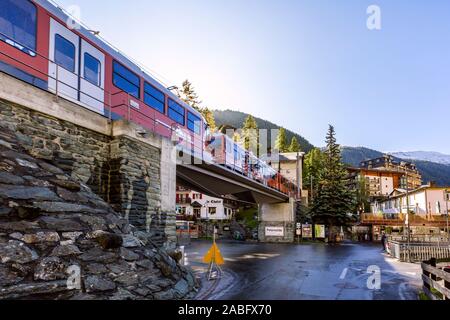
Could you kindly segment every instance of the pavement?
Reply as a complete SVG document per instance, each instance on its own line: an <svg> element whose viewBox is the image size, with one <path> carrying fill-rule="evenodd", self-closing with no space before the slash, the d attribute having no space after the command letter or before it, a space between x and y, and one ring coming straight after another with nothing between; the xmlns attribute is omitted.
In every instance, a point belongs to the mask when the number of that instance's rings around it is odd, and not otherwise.
<svg viewBox="0 0 450 320"><path fill-rule="evenodd" d="M211 246L211 241L194 240L186 248L186 262L194 271L203 284L197 296L198 300L416 300L422 285L420 264L403 263L391 258L382 251L380 244L345 243L338 245L329 245L321 243L287 244L274 244L252 243L222 240L218 241L218 245L225 259L225 265L221 266L220 278L208 282L206 278L207 265L202 262L202 258Z"/></svg>

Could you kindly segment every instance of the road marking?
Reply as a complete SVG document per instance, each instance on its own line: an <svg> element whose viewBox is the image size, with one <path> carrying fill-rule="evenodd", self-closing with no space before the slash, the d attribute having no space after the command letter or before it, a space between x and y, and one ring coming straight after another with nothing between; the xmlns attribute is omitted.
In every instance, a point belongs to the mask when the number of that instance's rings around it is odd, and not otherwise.
<svg viewBox="0 0 450 320"><path fill-rule="evenodd" d="M406 291L406 284L404 283L402 283L399 285L398 292L401 300L406 300L406 298L404 294L404 291Z"/></svg>
<svg viewBox="0 0 450 320"><path fill-rule="evenodd" d="M342 272L340 276L340 279L343 280L345 279L348 269L349 268L345 268Z"/></svg>

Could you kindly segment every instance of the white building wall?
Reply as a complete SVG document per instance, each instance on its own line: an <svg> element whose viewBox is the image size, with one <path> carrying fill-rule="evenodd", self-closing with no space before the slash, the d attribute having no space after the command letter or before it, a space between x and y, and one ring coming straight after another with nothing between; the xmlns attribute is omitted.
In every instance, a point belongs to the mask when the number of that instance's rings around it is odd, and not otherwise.
<svg viewBox="0 0 450 320"><path fill-rule="evenodd" d="M233 212L232 208L227 208L224 204L224 200L222 199L212 197L192 191L187 195L191 200L191 204L181 204L180 203L179 207L184 207L187 215L193 216L196 208L191 205L195 202L201 205L200 212L200 218L207 220L227 220L232 218ZM215 208L215 212L216 213L212 214L210 208Z"/></svg>
<svg viewBox="0 0 450 320"><path fill-rule="evenodd" d="M394 190L394 182L392 177L381 177L380 180L381 187L381 191L382 195L386 195L384 196L391 194Z"/></svg>
<svg viewBox="0 0 450 320"><path fill-rule="evenodd" d="M428 214L437 215L445 214L446 206L443 189L426 189L413 193L409 194L409 207L411 211L416 212L416 214L424 215ZM378 203L371 203L372 213L407 213L406 206L407 206L406 195L400 197L391 199ZM450 201L448 201L449 214L450 212Z"/></svg>

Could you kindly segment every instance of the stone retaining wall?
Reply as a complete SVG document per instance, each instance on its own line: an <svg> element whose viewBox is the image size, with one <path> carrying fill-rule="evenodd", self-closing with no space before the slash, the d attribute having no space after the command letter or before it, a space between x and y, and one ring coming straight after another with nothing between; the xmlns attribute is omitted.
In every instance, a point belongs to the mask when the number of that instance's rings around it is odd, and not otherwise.
<svg viewBox="0 0 450 320"><path fill-rule="evenodd" d="M134 227L83 183L65 174L62 170L48 161L31 157L20 145L27 146L28 150L34 146L23 142L24 138L13 131L0 126L0 299L162 299L174 299L191 298L195 293L194 287L199 285L191 271L177 263L178 255L167 251L154 243L150 235ZM2 103L1 107L2 117L9 111L12 118L17 110L6 108ZM155 177L157 170L145 173L149 181ZM131 170L125 170L124 175L128 174ZM148 150L156 156L155 150Z"/></svg>
<svg viewBox="0 0 450 320"><path fill-rule="evenodd" d="M7 128L15 133L18 142L31 156L48 161L76 180L87 185L99 196L113 206L115 210L122 213L133 224L140 230L150 232L156 242L167 247L173 247L176 242L175 217L175 208L162 206L161 183L162 178L161 165L161 148L153 140L158 141L162 145L158 139L153 139L150 144L119 133L107 135L82 127L82 119L77 119L78 125L24 107L5 100L0 100L0 128ZM175 191L175 178L173 181L163 182ZM93 113L87 113L87 117L102 117ZM80 108L74 104L73 108ZM113 124L110 124L112 133Z"/></svg>

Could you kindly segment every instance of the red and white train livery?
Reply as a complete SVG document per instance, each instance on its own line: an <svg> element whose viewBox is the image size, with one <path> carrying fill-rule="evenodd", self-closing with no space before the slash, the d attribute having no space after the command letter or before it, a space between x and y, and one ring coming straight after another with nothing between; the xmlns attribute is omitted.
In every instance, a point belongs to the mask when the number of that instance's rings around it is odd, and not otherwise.
<svg viewBox="0 0 450 320"><path fill-rule="evenodd" d="M47 0L0 0L0 70L32 85L53 93L92 111L114 119L123 118L136 123L155 133L170 138L175 131L182 141L179 145L184 152L203 158L207 147L218 143L216 151L212 151L212 157L216 162L284 193L291 192L294 186L269 166L242 148L224 135L209 135L207 123L199 112L181 100L136 63L89 30L76 22L59 7Z"/></svg>

